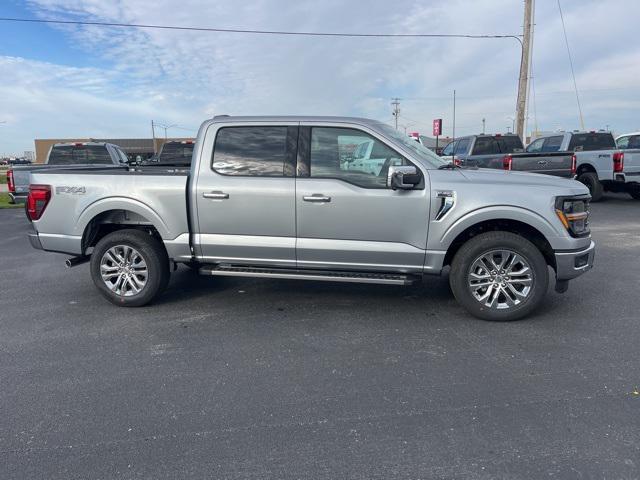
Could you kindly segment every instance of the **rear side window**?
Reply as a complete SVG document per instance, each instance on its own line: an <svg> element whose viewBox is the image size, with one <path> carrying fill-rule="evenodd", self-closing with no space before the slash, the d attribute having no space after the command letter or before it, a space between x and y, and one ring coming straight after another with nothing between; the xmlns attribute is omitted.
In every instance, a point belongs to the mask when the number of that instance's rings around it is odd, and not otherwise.
<svg viewBox="0 0 640 480"><path fill-rule="evenodd" d="M605 150L616 149L615 141L611 133L579 133L577 134L573 134L568 148L571 151L584 151Z"/></svg>
<svg viewBox="0 0 640 480"><path fill-rule="evenodd" d="M280 177L285 176L285 166L288 156L287 140L289 129L298 130L294 128L283 126L249 126L247 127L224 127L218 130L213 153L213 168L216 172L224 175L247 176Z"/></svg>
<svg viewBox="0 0 640 480"><path fill-rule="evenodd" d="M86 164L113 164L111 157L106 146L98 145L65 145L63 146L54 146L51 150L47 164L52 165L63 165Z"/></svg>

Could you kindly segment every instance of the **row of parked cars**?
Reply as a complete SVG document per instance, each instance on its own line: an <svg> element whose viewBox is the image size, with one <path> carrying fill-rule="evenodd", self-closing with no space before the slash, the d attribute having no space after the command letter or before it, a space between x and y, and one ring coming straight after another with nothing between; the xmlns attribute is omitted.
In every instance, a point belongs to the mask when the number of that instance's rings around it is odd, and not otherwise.
<svg viewBox="0 0 640 480"><path fill-rule="evenodd" d="M640 199L640 133L630 133L614 138L611 132L600 131L574 132L555 133L535 138L525 149L519 136L513 134L499 135L472 135L459 138L447 145L442 152L443 157L461 166L499 169L530 172L577 179L588 187L593 201L600 201L604 192L626 192L635 199Z"/></svg>

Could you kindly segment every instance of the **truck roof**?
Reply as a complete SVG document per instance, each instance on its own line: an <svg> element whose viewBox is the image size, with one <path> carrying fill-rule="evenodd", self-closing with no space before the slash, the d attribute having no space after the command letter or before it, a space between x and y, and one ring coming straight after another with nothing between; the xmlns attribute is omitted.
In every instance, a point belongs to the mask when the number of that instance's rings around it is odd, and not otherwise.
<svg viewBox="0 0 640 480"><path fill-rule="evenodd" d="M218 115L204 123L250 122L324 122L347 123L351 123L363 125L378 125L384 123L380 121L361 117L333 116L308 116L300 115L278 116L240 116Z"/></svg>

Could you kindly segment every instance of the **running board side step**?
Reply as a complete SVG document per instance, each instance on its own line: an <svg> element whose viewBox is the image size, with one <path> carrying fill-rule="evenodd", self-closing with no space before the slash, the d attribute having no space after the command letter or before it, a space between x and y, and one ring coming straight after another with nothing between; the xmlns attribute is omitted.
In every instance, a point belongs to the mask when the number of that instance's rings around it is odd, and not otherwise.
<svg viewBox="0 0 640 480"><path fill-rule="evenodd" d="M358 283L402 285L410 285L421 277L401 274L390 274L363 272L325 271L316 270L276 269L270 269L264 268L220 265L218 266L202 266L198 272L202 275L265 278L290 279Z"/></svg>

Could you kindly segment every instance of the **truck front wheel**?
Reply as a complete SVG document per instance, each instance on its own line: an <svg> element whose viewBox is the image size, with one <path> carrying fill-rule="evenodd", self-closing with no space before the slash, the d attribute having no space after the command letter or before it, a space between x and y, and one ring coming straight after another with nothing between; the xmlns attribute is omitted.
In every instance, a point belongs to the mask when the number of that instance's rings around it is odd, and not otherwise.
<svg viewBox="0 0 640 480"><path fill-rule="evenodd" d="M91 257L90 269L93 282L101 293L110 301L118 306L134 307L143 306L151 301L166 288L170 277L169 263L166 251L160 241L146 232L133 229L126 229L110 233L100 240L95 247Z"/></svg>
<svg viewBox="0 0 640 480"><path fill-rule="evenodd" d="M599 180L597 174L594 172L588 171L580 174L577 178L577 180L584 184L588 188L592 198L591 201L593 202L597 202L601 200L603 195L603 187Z"/></svg>
<svg viewBox="0 0 640 480"><path fill-rule="evenodd" d="M534 311L541 303L547 291L549 279L547 263L538 248L525 238L510 232L495 231L478 235L469 240L458 250L451 264L450 277L450 286L458 302L471 314L481 319L493 321L510 321L522 318Z"/></svg>

